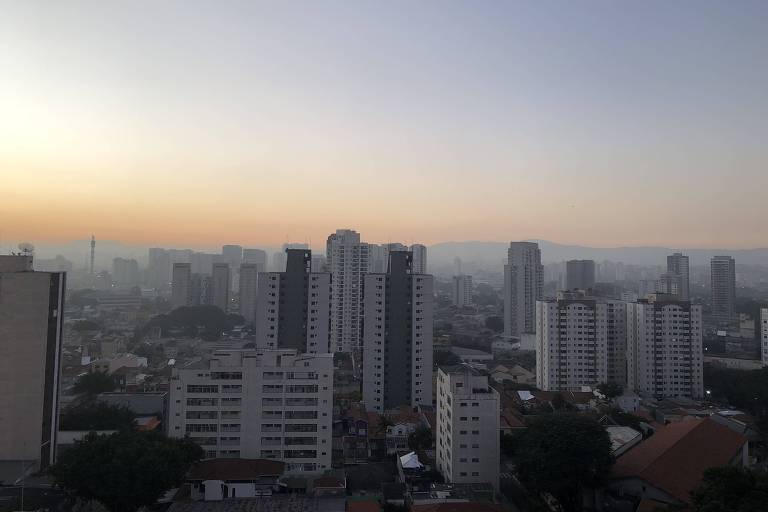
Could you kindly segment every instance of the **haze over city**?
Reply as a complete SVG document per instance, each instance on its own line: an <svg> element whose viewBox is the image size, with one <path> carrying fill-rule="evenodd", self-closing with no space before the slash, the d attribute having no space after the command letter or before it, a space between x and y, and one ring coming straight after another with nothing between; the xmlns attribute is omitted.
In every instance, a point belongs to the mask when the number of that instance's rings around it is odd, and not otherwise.
<svg viewBox="0 0 768 512"><path fill-rule="evenodd" d="M766 2L588 2L461 3L451 2L299 2L281 3L129 2L6 2L0 20L0 175L0 236L5 240L41 243L85 239L92 233L128 244L209 247L233 241L247 245L279 246L287 240L321 242L337 226L353 226L373 241L412 240L420 241L538 239L597 246L662 245L683 248L745 248L765 246L768 116L768 69L760 64L768 42Z"/></svg>

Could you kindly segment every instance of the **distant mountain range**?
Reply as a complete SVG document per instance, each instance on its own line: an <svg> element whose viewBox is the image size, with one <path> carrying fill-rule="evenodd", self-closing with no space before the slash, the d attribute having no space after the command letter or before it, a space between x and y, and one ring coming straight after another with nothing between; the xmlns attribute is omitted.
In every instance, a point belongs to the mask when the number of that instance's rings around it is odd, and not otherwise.
<svg viewBox="0 0 768 512"><path fill-rule="evenodd" d="M734 257L737 264L760 265L768 265L768 248L735 250L723 249L688 249L682 250L663 247L627 247L603 248L560 244L544 240L529 240L538 242L542 253L542 262L547 263L559 262L574 259L592 259L599 262L605 260L640 265L666 265L666 256L679 251L689 256L692 266L707 265L714 255L728 255ZM495 268L505 261L509 242L490 242L469 241L465 242L446 242L433 245L428 248L428 256L429 264L441 265L451 265L457 256L465 263L473 262L480 267Z"/></svg>

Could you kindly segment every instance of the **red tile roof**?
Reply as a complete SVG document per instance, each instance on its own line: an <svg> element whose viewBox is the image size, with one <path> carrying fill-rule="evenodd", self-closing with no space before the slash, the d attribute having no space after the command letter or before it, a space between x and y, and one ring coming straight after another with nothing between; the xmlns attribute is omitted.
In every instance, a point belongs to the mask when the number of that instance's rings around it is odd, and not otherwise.
<svg viewBox="0 0 768 512"><path fill-rule="evenodd" d="M381 512L381 507L378 502L374 501L347 501L347 512Z"/></svg>
<svg viewBox="0 0 768 512"><path fill-rule="evenodd" d="M281 461L270 460L266 459L227 459L217 458L204 460L197 463L191 468L187 477L188 480L250 480L265 476L283 475L285 463Z"/></svg>
<svg viewBox="0 0 768 512"><path fill-rule="evenodd" d="M313 482L313 488L345 488L345 484L344 480L336 477L330 476L326 476L317 478Z"/></svg>
<svg viewBox="0 0 768 512"><path fill-rule="evenodd" d="M522 418L512 409L504 409L501 413L501 423L502 427L507 426L514 429L517 428L526 428L526 425Z"/></svg>
<svg viewBox="0 0 768 512"><path fill-rule="evenodd" d="M503 512L501 505L485 502L451 502L449 503L439 503L423 505L414 505L410 508L412 512Z"/></svg>
<svg viewBox="0 0 768 512"><path fill-rule="evenodd" d="M613 468L612 477L617 479L635 477L640 478L686 503L690 501L690 492L698 486L706 469L729 464L739 452L747 441L745 437L708 418L687 420L670 424L658 430L654 435L619 458Z"/></svg>

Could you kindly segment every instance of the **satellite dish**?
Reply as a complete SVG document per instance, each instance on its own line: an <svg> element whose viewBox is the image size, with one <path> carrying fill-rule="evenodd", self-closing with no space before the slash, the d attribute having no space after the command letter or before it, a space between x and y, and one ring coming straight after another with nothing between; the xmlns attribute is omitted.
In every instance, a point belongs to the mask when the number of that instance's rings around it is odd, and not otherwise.
<svg viewBox="0 0 768 512"><path fill-rule="evenodd" d="M30 243L25 242L23 243L18 244L18 249L25 255L29 255L33 254L34 250L34 246Z"/></svg>

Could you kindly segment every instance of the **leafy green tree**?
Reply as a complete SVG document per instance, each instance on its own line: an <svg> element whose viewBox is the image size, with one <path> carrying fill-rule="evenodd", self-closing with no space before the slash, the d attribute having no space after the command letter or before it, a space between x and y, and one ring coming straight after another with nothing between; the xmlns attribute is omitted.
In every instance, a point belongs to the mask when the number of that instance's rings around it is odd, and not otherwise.
<svg viewBox="0 0 768 512"><path fill-rule="evenodd" d="M614 383L602 383L597 386L597 390L609 399L612 399L616 397L621 396L623 392L623 388L621 385Z"/></svg>
<svg viewBox="0 0 768 512"><path fill-rule="evenodd" d="M431 448L433 444L433 436L432 432L429 428L422 426L418 426L408 437L408 446L412 451L421 450L427 450Z"/></svg>
<svg viewBox="0 0 768 512"><path fill-rule="evenodd" d="M181 484L191 464L203 456L203 450L190 440L168 438L157 432L126 431L110 435L91 434L73 448L61 454L56 464L48 470L57 485L66 489L79 498L85 500L96 500L113 512L133 512L143 506L153 505L164 492Z"/></svg>
<svg viewBox="0 0 768 512"><path fill-rule="evenodd" d="M504 320L499 316L488 316L485 320L485 327L497 333L504 331Z"/></svg>
<svg viewBox="0 0 768 512"><path fill-rule="evenodd" d="M565 511L569 512L581 510L582 496L584 489L595 487L603 483L608 474L612 463L611 446L608 434L598 422L589 417L567 413L556 413L543 416L532 422L515 445L515 463L520 481L531 491L551 493L558 500Z"/></svg>
<svg viewBox="0 0 768 512"><path fill-rule="evenodd" d="M552 408L556 411L562 411L566 409L567 405L562 393L557 392L559 393L555 393L551 401Z"/></svg>
<svg viewBox="0 0 768 512"><path fill-rule="evenodd" d="M692 503L696 512L761 512L768 509L768 473L730 466L707 469L701 484L692 494Z"/></svg>
<svg viewBox="0 0 768 512"><path fill-rule="evenodd" d="M62 414L60 425L61 430L75 431L80 430L94 431L99 430L130 430L135 426L134 417L134 413L130 410L124 407L120 407L101 402L89 401L67 409Z"/></svg>
<svg viewBox="0 0 768 512"><path fill-rule="evenodd" d="M378 423L375 430L379 433L384 434L387 432L388 427L394 426L392 420L385 415L381 415Z"/></svg>
<svg viewBox="0 0 768 512"><path fill-rule="evenodd" d="M113 391L116 386L113 378L106 373L102 372L89 372L78 379L75 384L74 388L75 394L83 394L91 396L94 396L100 393Z"/></svg>

